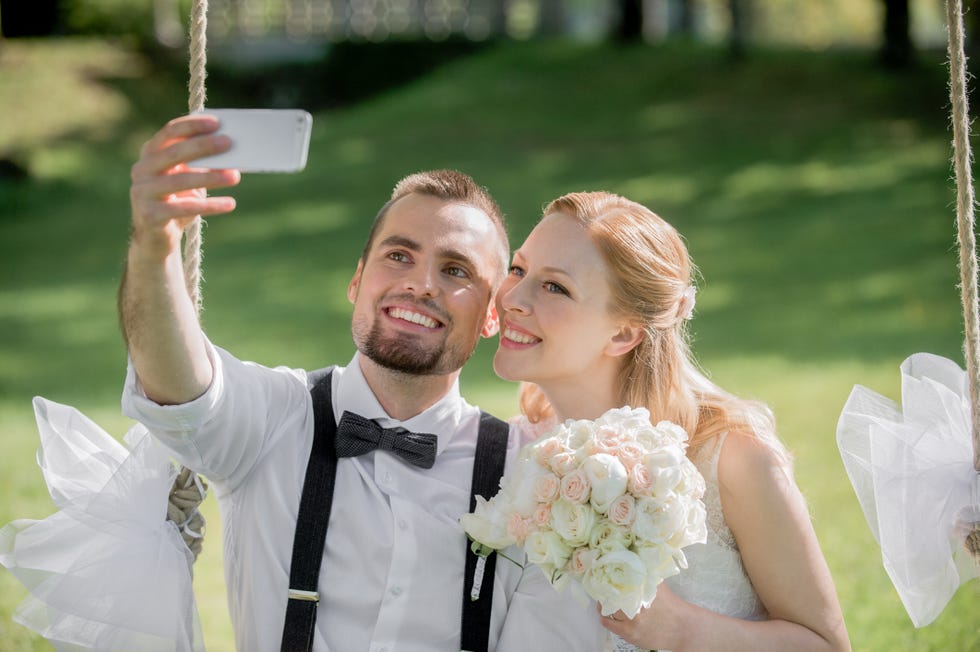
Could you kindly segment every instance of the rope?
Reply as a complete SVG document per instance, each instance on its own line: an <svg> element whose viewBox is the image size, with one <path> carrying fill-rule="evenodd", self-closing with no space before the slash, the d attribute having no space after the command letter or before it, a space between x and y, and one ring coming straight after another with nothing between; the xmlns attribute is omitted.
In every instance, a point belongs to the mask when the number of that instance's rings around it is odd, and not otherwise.
<svg viewBox="0 0 980 652"><path fill-rule="evenodd" d="M972 155L969 143L970 130L966 84L966 58L964 48L964 31L961 0L946 0L949 37L950 77L950 93L954 139L954 163L957 187L957 215L962 301L965 325L965 354L971 401L973 456L973 467L980 474L980 326L978 318L978 295L976 245L974 222L975 197L971 171ZM980 523L975 523L963 543L980 565Z"/></svg>
<svg viewBox="0 0 980 652"><path fill-rule="evenodd" d="M176 524L184 541L196 560L202 549L205 521L197 509L206 496L207 486L199 476L188 468L181 467L169 496L167 519ZM205 100L207 0L194 0L191 13L190 42L189 112L203 110ZM185 229L183 248L183 267L187 292L199 314L201 310L200 284L201 272L201 216L197 216Z"/></svg>
<svg viewBox="0 0 980 652"><path fill-rule="evenodd" d="M957 214L961 283L961 295L965 324L965 355L970 388L974 458L974 468L980 473L980 324L978 320L978 300L976 246L974 230L974 217L975 199L971 169L972 156L969 143L970 131L966 85L966 58L964 50L964 32L961 0L948 0L946 4L949 34L950 76L950 92L954 138L954 159L957 187Z"/></svg>
<svg viewBox="0 0 980 652"><path fill-rule="evenodd" d="M188 108L190 113L204 109L205 99L206 55L207 0L194 0L192 8L190 31L189 96ZM185 228L184 241L184 271L187 290L193 304L200 313L201 306L200 290L201 264L201 219L199 215Z"/></svg>

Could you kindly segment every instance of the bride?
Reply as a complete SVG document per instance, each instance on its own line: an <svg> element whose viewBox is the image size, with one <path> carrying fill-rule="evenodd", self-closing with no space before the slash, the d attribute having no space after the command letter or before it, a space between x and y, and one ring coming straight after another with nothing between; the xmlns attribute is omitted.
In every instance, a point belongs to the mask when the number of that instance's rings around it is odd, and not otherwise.
<svg viewBox="0 0 980 652"><path fill-rule="evenodd" d="M690 435L688 454L707 481L708 542L685 548L690 567L660 586L653 604L630 621L621 611L600 619L604 628L640 648L683 650L849 650L849 641L833 582L809 519L806 504L793 478L790 456L777 437L768 407L735 397L709 381L693 362L685 334L694 305L691 259L677 230L643 206L609 192L571 193L553 201L518 252L496 299L501 335L493 369L504 379L524 382L521 392L522 425L531 436L564 419L591 419L622 405L648 408L654 422L664 419L680 424Z"/></svg>

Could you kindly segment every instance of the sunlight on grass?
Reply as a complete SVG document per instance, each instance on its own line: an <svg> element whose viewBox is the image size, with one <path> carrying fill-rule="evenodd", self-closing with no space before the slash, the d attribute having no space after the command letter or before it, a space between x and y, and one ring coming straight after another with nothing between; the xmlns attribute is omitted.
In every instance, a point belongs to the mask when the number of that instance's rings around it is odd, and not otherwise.
<svg viewBox="0 0 980 652"><path fill-rule="evenodd" d="M25 109L17 112L17 119L0 120L0 151L31 151L37 143L67 137L74 133L84 132L88 135L107 135L128 110L129 102L125 95L98 81L98 77L109 76L134 78L147 74L143 64L123 49L95 39L62 42L52 39L12 39L4 41L1 62L4 74L0 74L0 98L17 98L17 103Z"/></svg>

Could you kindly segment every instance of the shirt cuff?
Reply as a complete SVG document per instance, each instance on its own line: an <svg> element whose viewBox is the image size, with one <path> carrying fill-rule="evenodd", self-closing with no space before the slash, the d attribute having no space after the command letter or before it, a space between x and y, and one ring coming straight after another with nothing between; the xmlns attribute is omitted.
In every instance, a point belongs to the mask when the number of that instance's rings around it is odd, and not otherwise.
<svg viewBox="0 0 980 652"><path fill-rule="evenodd" d="M210 341L205 338L206 349L213 371L211 384L202 395L186 403L173 405L161 405L147 398L138 378L131 358L127 358L127 372L122 395L122 414L143 424L151 431L176 437L187 437L199 429L213 411L220 400L224 389L223 364L218 349Z"/></svg>

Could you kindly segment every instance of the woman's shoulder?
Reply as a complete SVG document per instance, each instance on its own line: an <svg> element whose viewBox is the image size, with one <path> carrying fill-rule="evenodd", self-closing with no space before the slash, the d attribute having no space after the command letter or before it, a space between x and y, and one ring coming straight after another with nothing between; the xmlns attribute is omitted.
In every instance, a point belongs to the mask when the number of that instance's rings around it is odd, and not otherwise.
<svg viewBox="0 0 980 652"><path fill-rule="evenodd" d="M764 495L787 484L795 486L792 473L792 465L787 454L780 444L767 441L754 432L744 429L734 429L727 432L719 446L717 469L719 486L723 494L741 496Z"/></svg>

